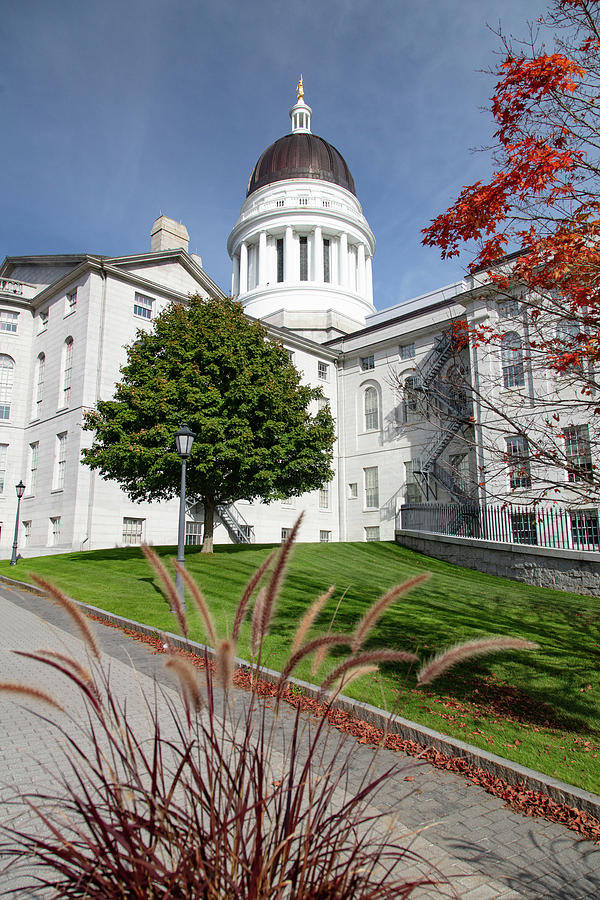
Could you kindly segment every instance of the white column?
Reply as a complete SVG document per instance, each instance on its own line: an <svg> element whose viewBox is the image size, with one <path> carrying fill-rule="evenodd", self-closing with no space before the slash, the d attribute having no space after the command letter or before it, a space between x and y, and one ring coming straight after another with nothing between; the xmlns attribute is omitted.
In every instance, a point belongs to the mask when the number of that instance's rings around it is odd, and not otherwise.
<svg viewBox="0 0 600 900"><path fill-rule="evenodd" d="M265 285L267 281L268 277L267 252L267 236L266 231L262 230L259 235L258 254L258 276L257 283L261 285Z"/></svg>
<svg viewBox="0 0 600 900"><path fill-rule="evenodd" d="M240 284L240 288L239 293L242 295L247 293L248 289L248 251L246 242L244 240L240 246L240 274L239 278Z"/></svg>
<svg viewBox="0 0 600 900"><path fill-rule="evenodd" d="M313 280L320 283L324 281L323 270L323 243L321 226L317 225L314 227L313 243L314 255L313 253L314 265Z"/></svg>
<svg viewBox="0 0 600 900"><path fill-rule="evenodd" d="M372 258L370 255L366 260L366 271L367 293L367 298L372 304L373 300L373 288L372 265Z"/></svg>
<svg viewBox="0 0 600 900"><path fill-rule="evenodd" d="M346 287L348 282L348 247L347 234L343 232L340 236L339 249L339 285L342 287Z"/></svg>
<svg viewBox="0 0 600 900"><path fill-rule="evenodd" d="M293 280L298 280L298 274L294 279L294 254L293 229L291 225L287 225L286 227L284 243L284 282L289 282Z"/></svg>
<svg viewBox="0 0 600 900"><path fill-rule="evenodd" d="M358 245L357 256L357 293L361 296L365 296L366 291L365 252L365 246L362 242Z"/></svg>
<svg viewBox="0 0 600 900"><path fill-rule="evenodd" d="M235 254L233 258L232 285L232 296L238 296L240 289L240 261L239 254Z"/></svg>

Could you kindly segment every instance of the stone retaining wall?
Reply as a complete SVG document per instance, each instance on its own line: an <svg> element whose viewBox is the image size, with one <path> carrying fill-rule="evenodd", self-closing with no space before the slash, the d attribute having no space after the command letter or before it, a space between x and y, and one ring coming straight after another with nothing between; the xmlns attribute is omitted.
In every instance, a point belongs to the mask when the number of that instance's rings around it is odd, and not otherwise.
<svg viewBox="0 0 600 900"><path fill-rule="evenodd" d="M434 558L465 567L538 586L555 588L581 594L600 596L600 553L590 551L564 550L514 544L504 544L479 539L406 530L396 530L396 541L402 545Z"/></svg>

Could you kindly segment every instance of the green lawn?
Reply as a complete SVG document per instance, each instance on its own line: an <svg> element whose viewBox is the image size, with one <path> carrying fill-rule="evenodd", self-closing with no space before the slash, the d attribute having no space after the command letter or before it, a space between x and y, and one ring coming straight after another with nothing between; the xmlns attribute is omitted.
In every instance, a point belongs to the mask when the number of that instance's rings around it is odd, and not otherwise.
<svg viewBox="0 0 600 900"><path fill-rule="evenodd" d="M406 665L389 666L379 676L355 682L346 692L376 705L395 709L402 715L579 786L600 793L600 599L529 586L441 563L390 543L383 543L301 544L296 546L276 617L266 647L266 664L278 670L286 656L294 629L309 602L333 582L337 589L317 624L316 631L326 631L342 594L334 627L342 631L351 630L368 605L385 590L417 572L432 571L431 580L395 604L381 620L369 645L414 650L424 657L456 641L492 633L524 637L540 644L539 652L506 653L466 663L429 688L417 692L414 675ZM0 573L26 580L33 571L51 579L73 597L162 629L177 630L153 575L138 549L130 548L50 556L20 561L16 569L0 561ZM214 556L203 556L194 548L187 548L186 564L201 585L222 633L230 631L235 603L251 573L270 551L266 546L217 546ZM249 659L248 630L242 633L238 654ZM192 615L191 637L202 641L204 637ZM311 681L308 664L295 674ZM163 556L174 556L174 548L156 548Z"/></svg>

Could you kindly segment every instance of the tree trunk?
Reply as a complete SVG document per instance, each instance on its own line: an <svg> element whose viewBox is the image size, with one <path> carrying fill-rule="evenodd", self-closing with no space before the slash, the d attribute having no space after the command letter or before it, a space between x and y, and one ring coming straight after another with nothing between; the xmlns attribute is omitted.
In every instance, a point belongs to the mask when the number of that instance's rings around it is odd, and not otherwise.
<svg viewBox="0 0 600 900"><path fill-rule="evenodd" d="M214 518L215 507L214 498L204 497L203 501L204 505L204 535L202 549L201 553L213 553Z"/></svg>

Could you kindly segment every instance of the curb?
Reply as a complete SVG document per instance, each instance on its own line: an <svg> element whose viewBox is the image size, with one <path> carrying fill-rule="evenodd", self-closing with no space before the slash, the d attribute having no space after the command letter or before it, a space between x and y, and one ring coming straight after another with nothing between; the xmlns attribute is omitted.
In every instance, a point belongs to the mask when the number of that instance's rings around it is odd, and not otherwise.
<svg viewBox="0 0 600 900"><path fill-rule="evenodd" d="M511 784L523 783L526 789L541 792L561 804L578 808L600 820L600 796L576 787L529 768L503 758L472 745L368 704L341 695L336 698L335 706L380 729L400 735L404 739L432 747L448 756L462 758ZM200 655L215 656L215 651L208 646L103 610L92 605L78 601L73 601L83 610L104 621L154 638L162 634L176 647ZM301 688L307 696L322 700L323 694L316 685L291 677L289 682ZM0 575L0 582L45 597L45 592L35 586ZM261 668L261 678L274 683L280 679L280 672L266 668ZM237 668L249 670L253 667L249 662L237 657L234 661Z"/></svg>

